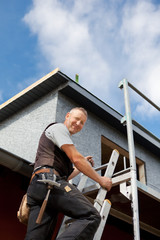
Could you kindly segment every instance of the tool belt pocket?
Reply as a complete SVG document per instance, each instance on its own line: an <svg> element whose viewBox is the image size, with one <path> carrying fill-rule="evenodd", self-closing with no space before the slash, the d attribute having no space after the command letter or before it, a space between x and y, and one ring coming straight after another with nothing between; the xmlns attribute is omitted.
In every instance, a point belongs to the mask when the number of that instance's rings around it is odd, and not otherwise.
<svg viewBox="0 0 160 240"><path fill-rule="evenodd" d="M27 192L23 197L18 211L17 213L17 217L21 223L25 224L26 225L27 225L29 216L30 209L27 203Z"/></svg>

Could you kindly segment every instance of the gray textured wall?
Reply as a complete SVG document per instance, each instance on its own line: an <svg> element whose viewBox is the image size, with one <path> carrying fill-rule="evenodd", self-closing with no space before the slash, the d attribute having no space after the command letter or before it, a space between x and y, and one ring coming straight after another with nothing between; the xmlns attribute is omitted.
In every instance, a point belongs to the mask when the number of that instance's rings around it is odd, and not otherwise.
<svg viewBox="0 0 160 240"><path fill-rule="evenodd" d="M136 145L136 150L135 152L137 157L141 159L141 160L145 162L146 177L147 185L155 190L160 192L160 176L159 178L160 172L160 158L156 156L152 153L146 149L138 145Z"/></svg>
<svg viewBox="0 0 160 240"><path fill-rule="evenodd" d="M55 121L57 102L57 92L53 92L35 102L24 109L15 114L5 121L0 124L0 147L6 150L31 162L33 162L35 158L36 151L39 139L43 129L45 128L48 123Z"/></svg>

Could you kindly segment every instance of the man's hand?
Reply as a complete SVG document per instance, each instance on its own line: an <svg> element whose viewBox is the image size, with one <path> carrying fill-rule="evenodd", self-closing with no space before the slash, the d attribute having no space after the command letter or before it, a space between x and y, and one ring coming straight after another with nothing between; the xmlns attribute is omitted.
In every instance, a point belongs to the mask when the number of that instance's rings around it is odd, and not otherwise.
<svg viewBox="0 0 160 240"><path fill-rule="evenodd" d="M94 167L94 161L92 157L93 156L86 156L85 158L89 163L90 161L91 166Z"/></svg>
<svg viewBox="0 0 160 240"><path fill-rule="evenodd" d="M112 186L112 180L110 178L102 176L101 179L100 183L98 184L102 185L100 186L106 189L108 190L106 191L110 191Z"/></svg>

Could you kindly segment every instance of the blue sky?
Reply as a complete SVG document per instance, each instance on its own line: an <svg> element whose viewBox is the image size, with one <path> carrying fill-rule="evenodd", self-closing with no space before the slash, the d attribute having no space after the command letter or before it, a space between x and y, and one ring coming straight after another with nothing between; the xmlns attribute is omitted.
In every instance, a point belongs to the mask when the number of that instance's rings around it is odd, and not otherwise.
<svg viewBox="0 0 160 240"><path fill-rule="evenodd" d="M159 25L160 19L160 2L152 0L134 0L130 1L124 0L83 0L79 1L75 0L29 0L25 1L17 0L1 0L0 15L0 30L1 34L0 43L0 79L1 83L0 88L0 104L6 101L13 96L57 67L64 73L74 80L75 74L79 73L79 84L123 115L124 113L124 103L123 92L117 87L120 81L125 78L141 91L156 104L160 107L160 96L159 92L160 86L160 29ZM160 138L160 113L130 90L130 98L132 110L132 117L155 135Z"/></svg>

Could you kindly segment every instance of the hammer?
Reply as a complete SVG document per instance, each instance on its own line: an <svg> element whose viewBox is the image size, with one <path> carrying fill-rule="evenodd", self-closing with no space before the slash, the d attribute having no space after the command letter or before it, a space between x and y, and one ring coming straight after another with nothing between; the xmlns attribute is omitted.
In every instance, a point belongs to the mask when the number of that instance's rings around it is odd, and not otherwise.
<svg viewBox="0 0 160 240"><path fill-rule="evenodd" d="M47 179L37 180L38 182L42 182L46 184L48 184L48 190L45 198L42 205L38 216L36 222L38 224L40 224L45 210L49 196L51 189L53 189L53 185L54 186L60 187L61 184L60 184L55 181L56 180L56 176L55 174L53 180Z"/></svg>

